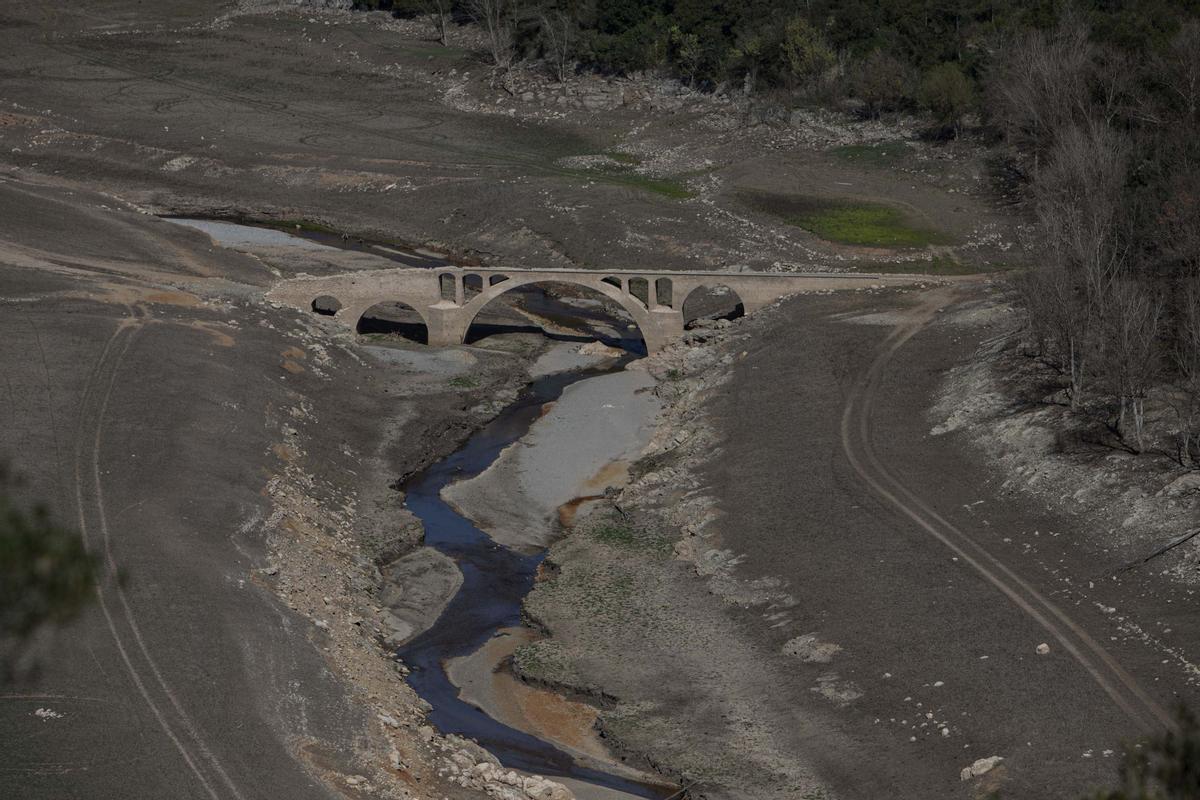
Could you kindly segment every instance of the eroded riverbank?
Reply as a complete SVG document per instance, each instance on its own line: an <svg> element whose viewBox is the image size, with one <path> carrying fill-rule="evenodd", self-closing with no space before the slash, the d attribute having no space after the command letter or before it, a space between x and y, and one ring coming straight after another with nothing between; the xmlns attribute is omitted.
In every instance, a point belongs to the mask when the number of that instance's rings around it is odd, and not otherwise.
<svg viewBox="0 0 1200 800"><path fill-rule="evenodd" d="M529 641L534 632L521 630L521 603L534 583L559 506L579 496L599 474L617 474L605 466L635 453L647 439L657 404L647 390L653 382L646 373L616 365L544 376L455 453L412 478L405 486L407 508L424 523L426 545L453 559L463 574L462 586L432 628L403 645L397 653L413 670L408 681L432 707L429 719L439 730L476 739L507 768L571 777L632 796L657 797L674 792L646 782L645 777L604 757L604 747L589 732L586 707L531 688L514 697L511 682L498 694L495 682L486 679L510 653L504 640L515 636ZM474 525L441 497L454 481L464 492L484 498L484 506L505 514L505 524ZM521 728L535 716L545 723L548 709L550 718L573 717L567 737L559 724L537 724L532 732ZM465 786L474 781L473 766L458 777ZM450 676L470 684L465 697ZM522 530L515 521L519 516L528 526ZM521 516L516 509L533 509Z"/></svg>

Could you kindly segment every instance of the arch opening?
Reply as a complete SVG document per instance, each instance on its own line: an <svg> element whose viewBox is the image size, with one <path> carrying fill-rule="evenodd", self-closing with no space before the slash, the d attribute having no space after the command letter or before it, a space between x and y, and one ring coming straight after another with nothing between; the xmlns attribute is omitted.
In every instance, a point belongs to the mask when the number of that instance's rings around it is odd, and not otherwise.
<svg viewBox="0 0 1200 800"><path fill-rule="evenodd" d="M637 277L628 279L627 285L629 294L638 300L644 307L649 308L649 283L646 278Z"/></svg>
<svg viewBox="0 0 1200 800"><path fill-rule="evenodd" d="M494 286L505 281L509 280L508 276L502 275L492 275L489 279L489 286Z"/></svg>
<svg viewBox="0 0 1200 800"><path fill-rule="evenodd" d="M445 301L456 302L456 276L451 273L443 273L438 276L440 296L441 300Z"/></svg>
<svg viewBox="0 0 1200 800"><path fill-rule="evenodd" d="M671 278L662 277L655 280L655 297L657 305L669 308L674 308L673 285Z"/></svg>
<svg viewBox="0 0 1200 800"><path fill-rule="evenodd" d="M602 278L602 282L613 286L618 289L622 289L622 286L620 278L613 276L610 276Z"/></svg>
<svg viewBox="0 0 1200 800"><path fill-rule="evenodd" d="M558 341L586 343L595 341L641 355L646 353L646 345L640 328L628 311L615 300L596 289L575 284L549 280L522 284L497 294L481 307L468 326L464 341L470 344L492 337L499 337L509 334L534 334Z"/></svg>
<svg viewBox="0 0 1200 800"><path fill-rule="evenodd" d="M699 286L691 291L684 300L681 309L685 328L707 327L720 320L731 320L745 315L745 309L742 299L731 287L721 284Z"/></svg>
<svg viewBox="0 0 1200 800"><path fill-rule="evenodd" d="M374 305L366 310L356 324L356 332L371 340L383 343L404 340L420 344L428 344L428 328L424 319L416 309L405 303L397 301L385 301Z"/></svg>
<svg viewBox="0 0 1200 800"><path fill-rule="evenodd" d="M312 311L317 314L325 316L334 316L343 307L340 301L336 298L330 295L321 295L313 299L311 306Z"/></svg>
<svg viewBox="0 0 1200 800"><path fill-rule="evenodd" d="M468 302L483 291L484 285L482 276L475 274L467 274L463 279L464 303Z"/></svg>

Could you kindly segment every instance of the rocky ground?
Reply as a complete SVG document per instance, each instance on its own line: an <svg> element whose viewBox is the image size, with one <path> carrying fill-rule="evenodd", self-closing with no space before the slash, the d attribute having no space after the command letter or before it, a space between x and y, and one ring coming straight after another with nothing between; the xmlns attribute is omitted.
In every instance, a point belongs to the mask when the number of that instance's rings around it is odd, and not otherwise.
<svg viewBox="0 0 1200 800"><path fill-rule="evenodd" d="M888 292L825 298L798 298L731 326L704 328L650 361L666 409L655 442L633 469L634 480L613 501L577 523L548 556L555 567L526 603L529 616L551 635L517 651L513 666L527 680L574 691L598 705L601 729L632 762L670 768L696 797L983 797L996 790L1010 797L1077 796L1112 779L1121 747L1139 728L1102 694L1059 644L964 567L958 556L892 513L852 471L838 434L851 387L882 341L908 321L922 294ZM1059 599L1166 708L1177 699L1194 700L1198 632L1189 617L1192 589L1164 580L1158 569L1127 571L1131 550L1121 541L1136 532L1136 553L1174 541L1195 519L1195 507L1179 498L1138 491L1141 504L1115 499L1139 521L1114 538L1106 505L1078 514L1071 483L1085 467L1051 451L1037 429L996 410L995 362L978 356L1011 334L1015 320L1002 295L981 284L943 297L945 313L907 345L886 377L873 434L884 456L933 509L959 526L1021 578ZM1175 477L1163 472L1148 482L1161 486Z"/></svg>
<svg viewBox="0 0 1200 800"><path fill-rule="evenodd" d="M579 76L560 86L527 64L500 81L476 55L477 36L471 26L455 27L449 48L430 42L428 25L388 17L266 3L228 4L217 14L208 3L186 2L151 11L129 0L109 0L104 5L43 10L14 3L5 8L11 63L0 87L0 151L8 168L79 176L152 212L312 220L362 236L442 247L465 258L533 266L822 269L964 269L1021 263L1021 222L993 200L984 149L966 142L944 145L923 142L911 122L882 124L800 110L767 121L739 94L700 95L673 82L644 77L624 80ZM946 242L932 247L882 248L839 244L787 223L780 210L793 202L884 202L914 224L940 230ZM765 193L772 203L750 203L753 193Z"/></svg>
<svg viewBox="0 0 1200 800"><path fill-rule="evenodd" d="M969 271L1023 264L1023 218L997 195L982 146L924 142L913 121L863 122L835 114L760 106L727 89L707 96L658 77L550 79L531 64L498 77L480 61L472 27L455 28L448 49L430 43L426 23L288 3L112 0L59 6L0 2L0 263L5 419L0 452L107 561L99 602L79 622L36 643L27 684L1 698L2 794L36 797L333 796L563 798L561 786L504 770L472 743L435 733L386 648L428 625L457 584L455 569L425 548L394 484L454 446L512 397L543 345L539 336L509 337L510 346L433 351L348 336L317 317L270 307L262 292L281 277L392 266L368 253L303 251L261 243L240 254L150 215L163 213L273 220L513 266ZM865 293L793 300L738 324L712 323L649 363L666 410L658 437L621 496L581 519L555 549L527 612L552 635L515 652L516 672L597 706L601 729L632 766L680 778L695 797L856 797L1067 796L1105 778L1130 724L1049 638L867 490L849 467L840 434L848 395L886 337L911 321L924 293ZM1163 702L1190 696L1197 674L1188 589L1157 583L1157 564L1190 572L1190 544L1147 569L1124 570L1134 557L1173 540L1193 510L1160 473L1114 505L1047 453L1047 437L1012 414L977 348L1007 334L1010 318L984 291L945 299L965 310L927 325L895 356L886 411L872 421L880 449L937 508L1066 605ZM937 240L916 248L845 244L788 221L795 209L880 202ZM1121 508L1120 525L1058 509L1058 494L1091 511Z"/></svg>
<svg viewBox="0 0 1200 800"><path fill-rule="evenodd" d="M293 269L318 272L326 258L343 269L370 268L362 254L321 253L318 259L267 249L244 254L218 248L202 234L135 213L107 197L50 181L5 179L0 186L5 225L0 248L3 267L5 418L0 453L64 523L74 525L107 563L100 598L77 623L43 636L23 658L21 679L0 705L7 768L0 782L14 796L60 796L85 786L90 796L129 796L132 787L150 794L242 797L265 791L320 797L364 792L387 797L565 797L558 785L510 774L472 743L436 735L388 646L429 624L458 583L457 568L420 544L421 531L393 486L397 478L446 453L515 396L546 341L533 333L496 337L490 347L436 352L384 338L364 342L320 317L271 307L261 295L274 276Z"/></svg>
<svg viewBox="0 0 1200 800"><path fill-rule="evenodd" d="M1127 561L1127 568L1159 572L1192 586L1200 579L1200 546L1192 538L1198 529L1197 502L1200 498L1200 474L1180 463L1175 435L1177 420L1168 390L1160 387L1147 401L1146 451L1137 453L1113 431L1113 409L1099 398L1079 412L1071 411L1062 374L1031 354L1022 327L1022 312L1004 299L968 314L993 318L1002 332L982 346L976 358L953 369L931 414L934 435L963 432L982 450L992 454L999 473L1006 476L1002 487L1066 509L1071 515L1089 522L1085 530L1092 543Z"/></svg>

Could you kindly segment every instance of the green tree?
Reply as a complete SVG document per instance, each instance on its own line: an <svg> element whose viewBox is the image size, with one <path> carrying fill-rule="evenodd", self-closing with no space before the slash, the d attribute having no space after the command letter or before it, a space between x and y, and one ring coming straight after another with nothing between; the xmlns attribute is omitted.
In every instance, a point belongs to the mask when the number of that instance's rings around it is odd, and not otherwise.
<svg viewBox="0 0 1200 800"><path fill-rule="evenodd" d="M793 78L799 81L804 81L819 77L827 71L834 64L834 56L818 30L804 16L796 15L789 19L784 28L784 33L780 48L783 60Z"/></svg>
<svg viewBox="0 0 1200 800"><path fill-rule="evenodd" d="M678 26L673 26L670 31L670 39L674 52L674 58L681 72L686 78L688 83L693 83L703 57L703 50L698 36L693 33L683 33Z"/></svg>
<svg viewBox="0 0 1200 800"><path fill-rule="evenodd" d="M1092 796L1093 800L1194 800L1200 796L1200 728L1194 714L1181 706L1176 713L1177 727L1152 738L1139 748L1128 748L1119 770L1119 788L1099 792Z"/></svg>
<svg viewBox="0 0 1200 800"><path fill-rule="evenodd" d="M947 62L930 69L924 76L918 91L918 101L933 114L936 121L942 130L952 130L956 139L960 135L963 118L973 108L975 100L974 86L971 81L956 64Z"/></svg>
<svg viewBox="0 0 1200 800"><path fill-rule="evenodd" d="M0 667L4 666L4 649L17 646L45 623L62 622L72 619L92 596L95 578L95 559L85 549L79 536L73 531L54 524L45 506L19 500L21 485L0 465Z"/></svg>

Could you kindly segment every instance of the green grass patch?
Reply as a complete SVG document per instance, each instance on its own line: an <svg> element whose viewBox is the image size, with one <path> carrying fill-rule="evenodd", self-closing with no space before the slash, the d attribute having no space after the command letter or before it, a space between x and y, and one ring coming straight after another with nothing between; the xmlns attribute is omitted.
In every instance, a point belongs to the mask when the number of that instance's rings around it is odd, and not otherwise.
<svg viewBox="0 0 1200 800"><path fill-rule="evenodd" d="M551 682L562 683L571 681L575 676L575 670L573 664L560 645L552 640L541 640L519 647L513 654L513 666L518 675Z"/></svg>
<svg viewBox="0 0 1200 800"><path fill-rule="evenodd" d="M477 379L473 376L458 376L453 378L448 382L451 387L462 389L470 389L475 388L479 385Z"/></svg>
<svg viewBox="0 0 1200 800"><path fill-rule="evenodd" d="M819 198L796 195L782 195L757 192L742 192L741 196L744 202L756 210L776 216L788 223L805 229L822 239L843 244L887 248L920 248L932 245L952 244L950 237L914 222L909 214L898 208L880 203Z"/></svg>
<svg viewBox="0 0 1200 800"><path fill-rule="evenodd" d="M902 141L894 141L869 144L857 144L845 145L833 148L829 151L836 159L848 163L876 167L891 167L904 160L910 156L912 151L907 144Z"/></svg>
<svg viewBox="0 0 1200 800"><path fill-rule="evenodd" d="M681 181L673 178L656 178L635 173L618 166L588 170L570 170L570 173L582 178L620 186L625 186L649 192L673 199L687 199L695 196Z"/></svg>
<svg viewBox="0 0 1200 800"><path fill-rule="evenodd" d="M309 220L301 219L299 220L270 220L250 222L249 224L262 226L286 232L294 232L298 230L308 232L335 235L340 232L327 225Z"/></svg>
<svg viewBox="0 0 1200 800"><path fill-rule="evenodd" d="M611 519L599 523L589 528L588 533L596 540L612 548L647 553L668 554L671 550L671 542L663 536L652 531L638 529L624 522Z"/></svg>
<svg viewBox="0 0 1200 800"><path fill-rule="evenodd" d="M618 186L626 186L673 199L689 199L695 194L685 186L683 180L698 173L689 173L679 176L664 178L652 177L635 172L632 168L642 163L641 156L614 151L606 151L601 154L616 163L602 165L584 169L565 169L564 174L587 180L592 180Z"/></svg>

